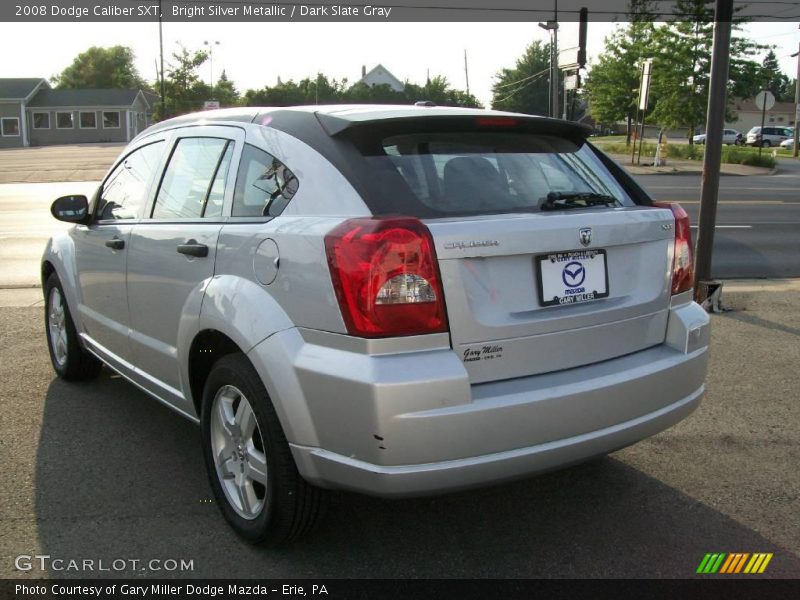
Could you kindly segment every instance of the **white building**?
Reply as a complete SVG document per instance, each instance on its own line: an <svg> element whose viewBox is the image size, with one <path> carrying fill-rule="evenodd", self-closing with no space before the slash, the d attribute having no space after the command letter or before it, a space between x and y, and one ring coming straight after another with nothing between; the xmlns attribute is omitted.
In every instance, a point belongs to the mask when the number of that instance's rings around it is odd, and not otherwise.
<svg viewBox="0 0 800 600"><path fill-rule="evenodd" d="M404 84L399 80L387 69L383 65L379 64L367 73L366 66L362 66L362 78L356 83L363 83L370 87L381 85L387 85L395 91L400 92L404 91Z"/></svg>

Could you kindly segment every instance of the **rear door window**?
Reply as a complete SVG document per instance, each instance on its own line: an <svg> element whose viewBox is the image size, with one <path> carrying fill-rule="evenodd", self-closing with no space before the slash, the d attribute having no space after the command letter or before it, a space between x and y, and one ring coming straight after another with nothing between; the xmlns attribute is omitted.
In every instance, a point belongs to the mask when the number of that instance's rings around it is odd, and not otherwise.
<svg viewBox="0 0 800 600"><path fill-rule="evenodd" d="M234 197L232 217L263 217L279 215L297 192L299 185L298 179L288 167L272 155L247 143L244 148L238 173Z"/></svg>
<svg viewBox="0 0 800 600"><path fill-rule="evenodd" d="M174 149L163 177L152 213L152 218L159 219L211 218L221 216L224 193L224 185L230 165L233 149L233 142L220 138L200 137L180 138Z"/></svg>

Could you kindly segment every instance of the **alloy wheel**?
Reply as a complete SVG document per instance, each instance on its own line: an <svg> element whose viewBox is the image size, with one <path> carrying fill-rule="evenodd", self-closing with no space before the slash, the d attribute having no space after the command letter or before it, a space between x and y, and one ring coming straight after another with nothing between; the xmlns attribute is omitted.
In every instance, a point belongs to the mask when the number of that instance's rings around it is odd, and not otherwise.
<svg viewBox="0 0 800 600"><path fill-rule="evenodd" d="M256 519L266 506L268 490L268 472L263 440L256 416L250 403L239 389L230 385L225 385L218 390L214 398L211 416L211 444L217 476L227 499L232 508L242 517L249 520Z"/></svg>
<svg viewBox="0 0 800 600"><path fill-rule="evenodd" d="M64 367L67 361L68 355L68 346L65 309L63 297L60 291L57 287L53 287L50 292L48 318L48 328L50 343L55 360L59 367Z"/></svg>

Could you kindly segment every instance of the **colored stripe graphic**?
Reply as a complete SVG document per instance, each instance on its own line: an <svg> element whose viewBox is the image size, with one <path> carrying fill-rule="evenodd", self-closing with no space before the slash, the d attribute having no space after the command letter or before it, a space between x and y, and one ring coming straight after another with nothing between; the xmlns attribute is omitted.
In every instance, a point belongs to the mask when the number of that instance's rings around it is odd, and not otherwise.
<svg viewBox="0 0 800 600"><path fill-rule="evenodd" d="M706 553L696 571L699 574L737 574L741 573L748 574L762 574L773 557L773 553Z"/></svg>
<svg viewBox="0 0 800 600"><path fill-rule="evenodd" d="M717 572L726 556L726 553L707 553L698 568L696 572L706 574L712 574Z"/></svg>
<svg viewBox="0 0 800 600"><path fill-rule="evenodd" d="M773 553L754 553L743 573L750 574L759 574L764 572L768 564L771 560L773 556Z"/></svg>
<svg viewBox="0 0 800 600"><path fill-rule="evenodd" d="M723 565L719 573L725 573L730 574L735 573L739 573L743 567L747 559L751 555L748 553L733 553L728 555L728 558Z"/></svg>

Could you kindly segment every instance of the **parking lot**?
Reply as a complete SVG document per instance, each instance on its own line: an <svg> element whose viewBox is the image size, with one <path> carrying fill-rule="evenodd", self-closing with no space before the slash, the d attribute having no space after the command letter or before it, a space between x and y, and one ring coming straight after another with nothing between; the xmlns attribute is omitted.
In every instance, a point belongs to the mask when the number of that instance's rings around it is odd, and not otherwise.
<svg viewBox="0 0 800 600"><path fill-rule="evenodd" d="M673 429L603 459L558 472L497 487L427 499L392 501L335 493L326 520L312 537L277 552L254 548L235 537L212 502L201 459L197 428L108 371L92 383L68 384L56 379L48 362L37 290L0 290L0 425L3 466L0 470L0 577L161 576L212 577L692 577L705 552L775 552L764 577L800 577L800 406L798 402L800 352L800 285L796 282L728 284L725 301L739 310L713 316L713 338L707 397L696 413ZM140 566L101 572L14 569L15 557L23 554L82 560L189 560L194 570L165 573Z"/></svg>

